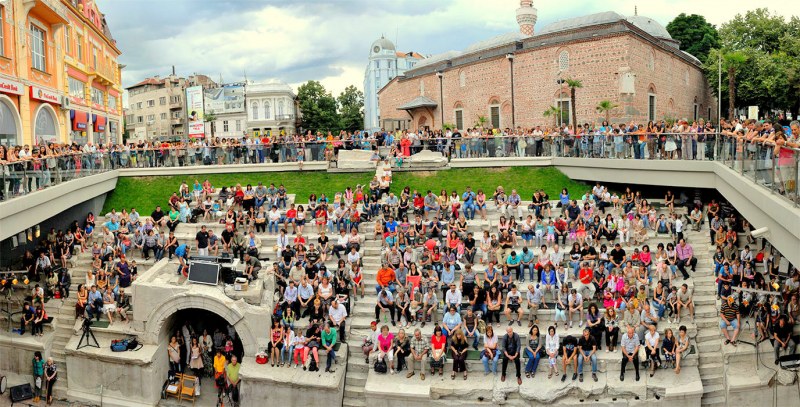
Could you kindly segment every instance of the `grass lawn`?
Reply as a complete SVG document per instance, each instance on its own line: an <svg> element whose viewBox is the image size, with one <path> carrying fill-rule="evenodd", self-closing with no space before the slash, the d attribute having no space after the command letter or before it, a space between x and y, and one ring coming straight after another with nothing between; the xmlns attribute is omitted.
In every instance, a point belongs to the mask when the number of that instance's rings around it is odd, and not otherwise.
<svg viewBox="0 0 800 407"><path fill-rule="evenodd" d="M397 195L407 184L410 188L424 192L430 189L436 192L443 188L449 191L455 190L461 193L468 184L473 190L482 189L489 197L498 185L503 185L508 193L513 188L517 189L524 199L529 199L534 188L543 189L550 195L551 199L556 199L562 187L567 187L573 196L579 196L589 188L587 184L571 180L554 167L514 167L510 168L474 168L437 171L407 172L395 172L392 189ZM209 174L196 177L202 182L207 177L215 188L230 185L251 183L255 186L260 181L267 185L273 182L277 185L284 184L289 192L297 195L303 203L311 193L324 193L330 197L337 191L343 191L348 186L369 183L372 173L331 173L316 171L314 172L285 172L226 174ZM148 214L158 205L165 206L172 192L176 192L184 179L191 187L195 176L172 176L146 177L120 177L116 187L108 196L104 205L103 213L109 212L111 208L121 209L135 207L142 214Z"/></svg>

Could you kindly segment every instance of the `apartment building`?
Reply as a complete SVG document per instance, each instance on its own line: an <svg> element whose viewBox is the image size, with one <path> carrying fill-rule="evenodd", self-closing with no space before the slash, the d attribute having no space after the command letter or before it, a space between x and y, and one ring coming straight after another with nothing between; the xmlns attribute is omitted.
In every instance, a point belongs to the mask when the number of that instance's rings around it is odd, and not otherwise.
<svg viewBox="0 0 800 407"><path fill-rule="evenodd" d="M5 0L0 3L0 119L0 144L11 145L57 142L112 142L121 139L121 71L117 61L120 54L104 16L93 0Z"/></svg>

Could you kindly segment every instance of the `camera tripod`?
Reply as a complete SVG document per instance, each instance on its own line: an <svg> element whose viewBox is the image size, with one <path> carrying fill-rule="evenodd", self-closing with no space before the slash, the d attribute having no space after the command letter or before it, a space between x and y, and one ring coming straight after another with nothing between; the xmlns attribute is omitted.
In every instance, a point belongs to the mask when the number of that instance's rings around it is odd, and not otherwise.
<svg viewBox="0 0 800 407"><path fill-rule="evenodd" d="M100 347L96 338L91 330L91 319L84 318L82 325L83 332L78 345L76 349L81 349L88 346L98 348Z"/></svg>

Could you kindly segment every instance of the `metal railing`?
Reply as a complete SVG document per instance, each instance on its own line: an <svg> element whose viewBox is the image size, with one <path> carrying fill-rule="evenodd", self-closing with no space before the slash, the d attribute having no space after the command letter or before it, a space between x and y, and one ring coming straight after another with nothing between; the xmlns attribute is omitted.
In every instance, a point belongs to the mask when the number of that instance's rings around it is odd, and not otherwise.
<svg viewBox="0 0 800 407"><path fill-rule="evenodd" d="M90 153L77 153L46 158L2 163L0 194L4 200L69 180L119 168L185 167L211 165L311 162L335 162L340 149L373 150L376 158L389 159L394 166L407 165L404 158L424 150L438 151L449 159L525 157L562 157L608 159L684 160L705 160L718 161L774 193L785 197L798 207L798 180L800 157L800 149L783 146L777 149L773 143L755 142L718 133L681 134L673 133L644 135L595 135L489 136L454 138L417 138L410 142L397 140L382 143L375 139L359 137L345 140L321 141L304 141L300 138L262 145L238 144L211 146L182 145L165 147L115 147Z"/></svg>

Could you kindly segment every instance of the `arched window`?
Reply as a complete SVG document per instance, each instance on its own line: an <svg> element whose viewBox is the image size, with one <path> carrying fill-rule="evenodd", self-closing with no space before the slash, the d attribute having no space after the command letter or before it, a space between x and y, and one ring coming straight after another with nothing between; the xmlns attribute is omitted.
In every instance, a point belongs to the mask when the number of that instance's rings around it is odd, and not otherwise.
<svg viewBox="0 0 800 407"><path fill-rule="evenodd" d="M559 54L558 61L559 70L562 71L567 70L569 67L569 55L568 51L564 50Z"/></svg>
<svg viewBox="0 0 800 407"><path fill-rule="evenodd" d="M42 106L37 114L35 122L35 138L39 144L45 144L57 141L58 139L58 134L56 128L56 120L51 110Z"/></svg>
<svg viewBox="0 0 800 407"><path fill-rule="evenodd" d="M254 101L251 105L252 115L253 120L258 120L259 116L258 109L258 103Z"/></svg>
<svg viewBox="0 0 800 407"><path fill-rule="evenodd" d="M18 145L18 136L17 121L15 118L15 110L14 106L2 99L0 99L0 144L8 146Z"/></svg>
<svg viewBox="0 0 800 407"><path fill-rule="evenodd" d="M264 116L265 120L269 120L271 117L271 106L269 102L265 100L264 105Z"/></svg>
<svg viewBox="0 0 800 407"><path fill-rule="evenodd" d="M279 101L277 106L278 112L277 110L277 115L282 116L284 115L284 103L283 101Z"/></svg>

